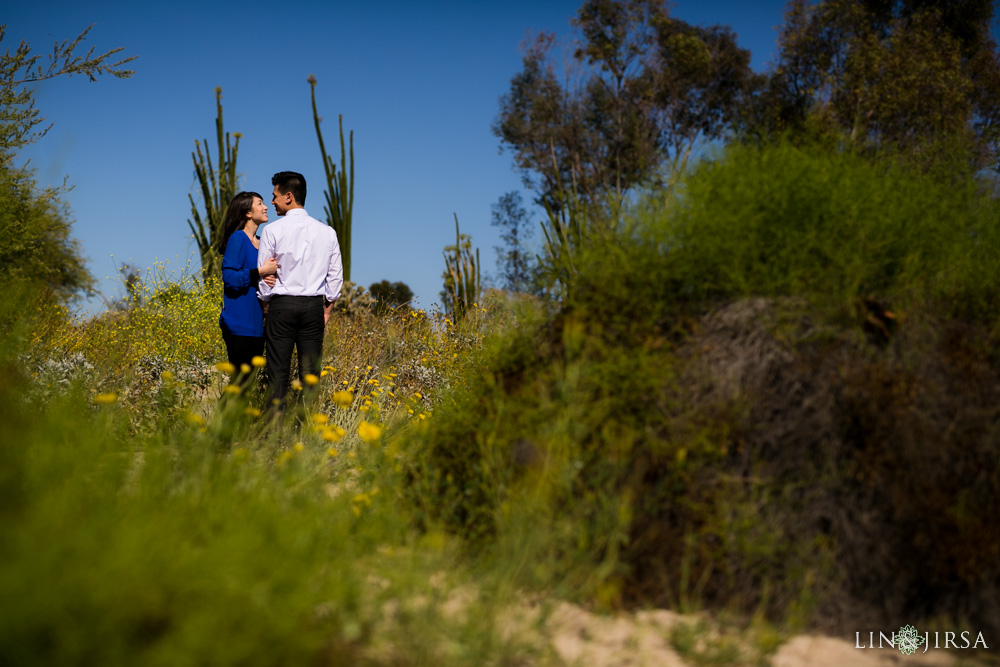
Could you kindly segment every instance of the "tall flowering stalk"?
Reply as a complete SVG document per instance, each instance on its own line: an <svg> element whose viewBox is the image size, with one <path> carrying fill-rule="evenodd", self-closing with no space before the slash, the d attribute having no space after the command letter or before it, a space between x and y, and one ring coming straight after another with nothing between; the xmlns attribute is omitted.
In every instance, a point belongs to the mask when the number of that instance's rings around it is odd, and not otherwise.
<svg viewBox="0 0 1000 667"><path fill-rule="evenodd" d="M221 104L222 89L218 86L215 90L217 109L216 128L217 140L218 170L214 167L207 139L203 140L204 150L196 140L196 152L191 153L205 211L203 217L192 195L188 194L193 218L188 223L199 249L203 279L217 275L221 269L221 257L214 251L220 240L223 219L227 206L238 190L236 164L239 141L242 135L237 132L232 135L236 142L230 143L230 134L223 129L223 108Z"/></svg>
<svg viewBox="0 0 1000 667"><path fill-rule="evenodd" d="M322 155L327 186L324 193L326 202L324 209L327 222L336 232L341 251L344 281L349 281L351 273L351 231L354 188L353 130L349 134L349 153L345 146L342 115L338 116L339 122L339 134L341 153L339 174L336 164L331 156L327 154L320 126L322 119L318 114L315 98L316 78L312 74L307 79L311 88L311 99L314 123L320 150ZM348 155L350 163L348 168Z"/></svg>

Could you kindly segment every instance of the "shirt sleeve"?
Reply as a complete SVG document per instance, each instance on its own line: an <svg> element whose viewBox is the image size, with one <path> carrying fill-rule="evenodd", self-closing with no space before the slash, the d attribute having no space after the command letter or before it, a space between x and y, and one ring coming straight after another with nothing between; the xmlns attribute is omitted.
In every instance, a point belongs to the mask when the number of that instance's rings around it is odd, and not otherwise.
<svg viewBox="0 0 1000 667"><path fill-rule="evenodd" d="M241 291L254 284L259 277L258 269L249 267L244 268L243 245L242 240L234 234L228 241L222 264L222 276L225 289Z"/></svg>
<svg viewBox="0 0 1000 667"><path fill-rule="evenodd" d="M341 253L336 233L333 229L328 227L332 246L330 259L325 284L325 297L328 302L333 302L340 296L343 283L343 273Z"/></svg>
<svg viewBox="0 0 1000 667"><path fill-rule="evenodd" d="M271 229L271 225L267 225L261 233L258 253L257 266L259 270L261 265L269 259L275 256L275 240ZM260 281L257 286L258 296L260 300L266 302L270 300L272 292L272 288L264 281Z"/></svg>

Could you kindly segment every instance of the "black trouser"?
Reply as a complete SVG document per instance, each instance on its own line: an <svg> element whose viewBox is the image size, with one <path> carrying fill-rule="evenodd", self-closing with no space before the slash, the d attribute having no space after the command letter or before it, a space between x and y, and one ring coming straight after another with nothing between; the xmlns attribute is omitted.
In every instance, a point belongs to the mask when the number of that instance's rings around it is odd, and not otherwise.
<svg viewBox="0 0 1000 667"><path fill-rule="evenodd" d="M305 374L320 375L323 338L325 326L324 315L324 299L323 295L306 297L299 296L273 295L269 303L267 316L265 320L265 340L270 387L269 394L271 401L284 399L288 389L292 352L293 348L297 348L299 363L299 378L304 381Z"/></svg>
<svg viewBox="0 0 1000 667"><path fill-rule="evenodd" d="M264 349L264 338L256 336L242 336L231 334L223 329L222 334L227 350L228 361L236 368L235 376L241 375L242 364L252 365L253 356L262 356Z"/></svg>

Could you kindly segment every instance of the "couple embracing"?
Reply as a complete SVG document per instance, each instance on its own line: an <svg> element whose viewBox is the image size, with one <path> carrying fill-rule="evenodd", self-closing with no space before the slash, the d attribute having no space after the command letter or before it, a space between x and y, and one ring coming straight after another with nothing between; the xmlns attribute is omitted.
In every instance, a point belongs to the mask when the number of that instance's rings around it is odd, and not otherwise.
<svg viewBox="0 0 1000 667"><path fill-rule="evenodd" d="M300 173L285 171L272 176L272 205L280 219L264 227L257 238L258 227L267 221L267 207L258 193L242 191L231 200L223 222L223 233L218 249L223 256L222 271L224 291L220 325L230 361L237 370L265 351L269 378L269 404L280 404L287 395L293 347L298 349L300 381L310 374L319 377L325 326L343 284L342 260L337 236L332 228L308 215L305 209L306 181Z"/></svg>

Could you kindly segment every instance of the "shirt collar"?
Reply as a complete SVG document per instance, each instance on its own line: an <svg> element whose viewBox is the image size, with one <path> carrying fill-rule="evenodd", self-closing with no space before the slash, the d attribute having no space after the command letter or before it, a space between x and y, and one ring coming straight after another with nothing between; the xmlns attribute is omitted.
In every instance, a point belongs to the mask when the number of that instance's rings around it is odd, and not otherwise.
<svg viewBox="0 0 1000 667"><path fill-rule="evenodd" d="M291 210L287 211L284 217L299 216L303 216L308 217L308 214L305 208L296 208Z"/></svg>

